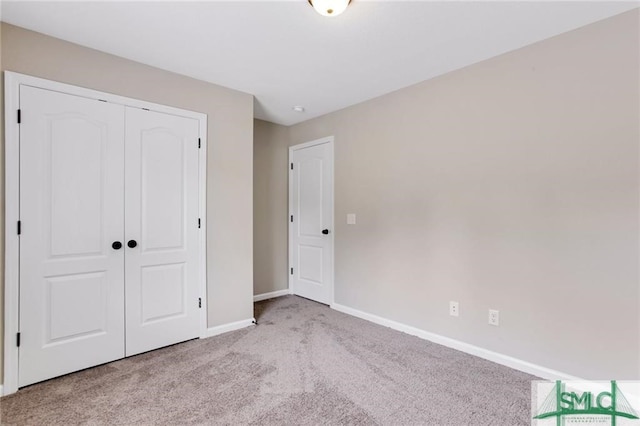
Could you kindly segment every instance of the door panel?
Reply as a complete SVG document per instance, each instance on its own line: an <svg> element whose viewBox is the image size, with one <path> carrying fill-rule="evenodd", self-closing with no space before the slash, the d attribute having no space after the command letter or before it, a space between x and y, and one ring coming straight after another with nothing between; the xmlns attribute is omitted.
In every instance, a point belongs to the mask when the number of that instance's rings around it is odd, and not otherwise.
<svg viewBox="0 0 640 426"><path fill-rule="evenodd" d="M105 189L102 181L105 173L104 155L106 142L102 134L106 129L103 124L72 113L67 113L49 118L50 138L48 170L49 178L47 193L49 197L48 204L51 208L50 245L50 257L63 257L74 255L102 254L106 243L101 237L103 229L102 224L103 217L102 204ZM71 210L83 214L69 214Z"/></svg>
<svg viewBox="0 0 640 426"><path fill-rule="evenodd" d="M293 169L291 173L292 184L291 189L293 223L290 229L292 236L293 289L295 294L326 304L331 303L332 285L333 238L331 234L333 221L332 201L333 197L333 165L332 144L328 142L305 148L294 149L292 155ZM322 230L328 230L330 234L323 234Z"/></svg>
<svg viewBox="0 0 640 426"><path fill-rule="evenodd" d="M124 107L99 101L21 85L20 100L23 119L20 138L20 206L22 226L20 241L20 320L21 342L19 354L19 387L124 357L124 297L123 250L112 250L112 241L122 241L124 225L123 169L124 159Z"/></svg>
<svg viewBox="0 0 640 426"><path fill-rule="evenodd" d="M106 333L107 329L108 308L107 303L107 275L104 271L67 276L59 276L46 279L45 312L45 318L49 318L44 347L81 337L93 336ZM76 303L81 299L84 303ZM80 317L83 321L77 321Z"/></svg>
<svg viewBox="0 0 640 426"><path fill-rule="evenodd" d="M299 275L301 279L321 285L323 281L323 257L324 247L303 245L300 243L298 252L299 254L299 259L298 263L299 267Z"/></svg>
<svg viewBox="0 0 640 426"><path fill-rule="evenodd" d="M322 146L317 150L319 157L304 158L300 160L298 165L299 171L298 186L299 208L299 218L300 236L320 238L324 222L322 205L323 203L323 166L326 161L322 156L323 152ZM305 152L298 155L300 157L307 157L311 153ZM314 148L306 148L312 150Z"/></svg>
<svg viewBox="0 0 640 426"><path fill-rule="evenodd" d="M184 219L186 195L185 174L185 149L190 141L185 141L183 136L177 134L167 128L155 128L148 130L142 130L140 137L141 153L140 157L141 173L141 212L142 232L141 236L142 250L147 253L151 251L164 250L184 250L184 237L186 224ZM195 150L193 143L195 139L191 139L191 151Z"/></svg>
<svg viewBox="0 0 640 426"><path fill-rule="evenodd" d="M186 315L186 301L185 292L186 286L185 267L184 263L169 265L147 266L141 269L141 289L142 309L141 320L143 325L157 321L175 317L181 317Z"/></svg>
<svg viewBox="0 0 640 426"><path fill-rule="evenodd" d="M125 268L126 285L126 352L127 356L198 337L198 301L199 295L198 242L198 139L199 125L198 120L126 107L126 133L125 200L126 216L125 233L127 240L135 240L138 244L135 248L125 247L127 252Z"/></svg>

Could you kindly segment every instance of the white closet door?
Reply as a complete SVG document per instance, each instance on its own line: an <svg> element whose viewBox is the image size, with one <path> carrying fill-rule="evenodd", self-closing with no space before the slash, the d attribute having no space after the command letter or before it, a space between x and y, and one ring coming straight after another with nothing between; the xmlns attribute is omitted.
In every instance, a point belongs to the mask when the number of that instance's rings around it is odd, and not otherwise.
<svg viewBox="0 0 640 426"><path fill-rule="evenodd" d="M198 245L198 145L199 123L194 119L126 107L125 208L126 261L125 266L126 288L126 355L128 356L198 337L199 333L199 298L205 296L199 294Z"/></svg>
<svg viewBox="0 0 640 426"><path fill-rule="evenodd" d="M19 387L117 359L124 357L124 283L123 268L124 248L117 250L111 247L114 241L123 241L124 107L99 101L21 85L20 98L22 117L20 141L20 205L22 229L20 240L20 310Z"/></svg>
<svg viewBox="0 0 640 426"><path fill-rule="evenodd" d="M294 294L325 304L330 304L333 285L332 267L333 255L333 240L332 235L333 211L332 207L333 193L333 146L330 141L308 147L300 148L293 148L291 161L294 167L290 171L291 187L290 192L293 221L290 226L292 249L291 266L293 270L292 280Z"/></svg>

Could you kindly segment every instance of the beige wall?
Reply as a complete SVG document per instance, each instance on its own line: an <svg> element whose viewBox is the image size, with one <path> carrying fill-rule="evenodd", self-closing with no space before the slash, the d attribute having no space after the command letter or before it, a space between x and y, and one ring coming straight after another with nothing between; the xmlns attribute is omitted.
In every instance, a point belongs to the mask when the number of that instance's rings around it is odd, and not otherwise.
<svg viewBox="0 0 640 426"><path fill-rule="evenodd" d="M288 288L288 276L287 272L288 262L287 246L288 230L287 214L288 210L287 202L288 198L288 158L289 128L257 119L254 122L254 268L254 294L258 295Z"/></svg>
<svg viewBox="0 0 640 426"><path fill-rule="evenodd" d="M640 379L640 304L638 265L638 208L639 74L638 11L633 11L352 107L290 127L290 145L335 135L335 302L563 372L587 378ZM284 131L269 129L256 139L256 180L275 195L267 219L275 229L283 229L282 212L286 215L285 183L279 166L287 155L280 142ZM282 276L286 246L281 234L272 234L273 241L261 240L255 263L270 276ZM487 325L489 308L500 310L500 327ZM460 318L448 316L448 301L460 302ZM346 213L357 213L358 224L346 226ZM274 287L259 287L261 293L281 287L278 281ZM256 194L256 204L265 194Z"/></svg>
<svg viewBox="0 0 640 426"><path fill-rule="evenodd" d="M253 96L157 69L3 23L2 28L1 62L2 70L8 70L161 104L202 112L208 114L208 168L207 195L208 321L210 327L253 317L252 290L253 272L252 198L253 138Z"/></svg>

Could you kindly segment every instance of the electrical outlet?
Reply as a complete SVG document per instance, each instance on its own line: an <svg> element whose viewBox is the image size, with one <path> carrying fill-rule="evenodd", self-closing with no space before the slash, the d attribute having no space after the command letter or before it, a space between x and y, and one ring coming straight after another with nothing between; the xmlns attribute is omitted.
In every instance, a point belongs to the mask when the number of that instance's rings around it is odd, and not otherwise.
<svg viewBox="0 0 640 426"><path fill-rule="evenodd" d="M459 305L457 301L450 301L449 308L449 312L451 316L459 317Z"/></svg>
<svg viewBox="0 0 640 426"><path fill-rule="evenodd" d="M491 325L498 326L499 324L499 311L497 310L489 310L489 312L488 323Z"/></svg>

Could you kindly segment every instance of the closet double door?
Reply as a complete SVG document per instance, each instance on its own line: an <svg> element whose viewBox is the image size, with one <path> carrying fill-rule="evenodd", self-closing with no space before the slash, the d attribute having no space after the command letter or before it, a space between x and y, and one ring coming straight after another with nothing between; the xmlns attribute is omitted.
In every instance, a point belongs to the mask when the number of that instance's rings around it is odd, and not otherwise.
<svg viewBox="0 0 640 426"><path fill-rule="evenodd" d="M197 337L199 333L199 205L198 152L199 123L196 119L135 108L28 86L20 86L20 306L19 387L82 369Z"/></svg>

